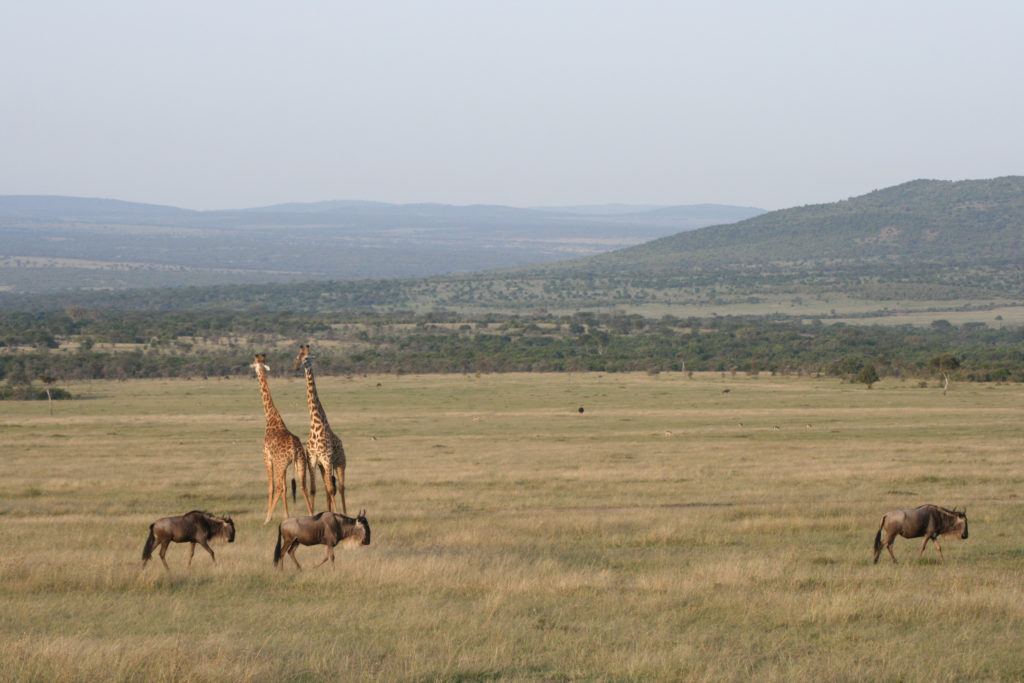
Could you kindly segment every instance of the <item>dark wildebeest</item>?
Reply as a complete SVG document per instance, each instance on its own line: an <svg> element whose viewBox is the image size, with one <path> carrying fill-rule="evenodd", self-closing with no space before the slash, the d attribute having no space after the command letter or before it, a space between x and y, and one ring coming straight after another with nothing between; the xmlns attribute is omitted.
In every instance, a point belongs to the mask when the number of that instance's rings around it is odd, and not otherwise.
<svg viewBox="0 0 1024 683"><path fill-rule="evenodd" d="M215 554L208 544L209 539L219 539L234 543L235 535L235 528L231 517L221 517L197 510L193 510L183 515L162 518L150 525L150 531L142 552L143 568L151 557L155 544L160 544L159 556L165 567L169 571L165 556L169 542L190 542L188 566L190 567L195 547L197 543L210 553L215 564Z"/></svg>
<svg viewBox="0 0 1024 683"><path fill-rule="evenodd" d="M929 504L910 510L894 510L883 515L879 529L874 540L874 562L877 563L883 544L888 550L895 564L896 560L892 550L892 545L897 534L909 539L925 536L918 558L921 557L929 539L933 542L940 554L940 559L945 560L937 540L939 536L955 537L968 539L968 523L965 511L949 510L939 506ZM885 543L880 540L883 528L887 535Z"/></svg>
<svg viewBox="0 0 1024 683"><path fill-rule="evenodd" d="M370 544L370 527L365 517L365 511L360 511L355 519L341 514L326 511L316 515L285 519L279 526L278 538L274 553L274 566L283 569L282 554L287 553L301 570L294 553L297 545L325 545L327 549L324 559L315 566L319 567L329 559L334 563L334 548L339 542L347 548Z"/></svg>

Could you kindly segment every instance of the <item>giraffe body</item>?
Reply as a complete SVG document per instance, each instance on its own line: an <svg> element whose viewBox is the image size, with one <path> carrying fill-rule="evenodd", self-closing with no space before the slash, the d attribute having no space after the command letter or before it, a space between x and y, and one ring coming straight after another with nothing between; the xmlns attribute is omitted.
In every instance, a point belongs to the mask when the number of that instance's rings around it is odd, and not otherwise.
<svg viewBox="0 0 1024 683"><path fill-rule="evenodd" d="M286 479L287 468L291 466L297 471L310 514L314 512L315 482L311 475L310 488L307 490L307 471L311 474L312 470L307 453L300 439L289 431L275 406L271 398L266 376L265 354L255 356L254 368L259 381L266 421L263 451L268 480L268 508L265 524L271 520L278 499L283 500L285 518L289 516L287 500Z"/></svg>
<svg viewBox="0 0 1024 683"><path fill-rule="evenodd" d="M333 512L337 510L334 498L336 490L340 495L343 514L347 514L345 495L345 476L346 458L341 440L331 429L325 413L318 397L312 366L312 358L309 354L309 344L301 347L294 367L296 371L301 367L305 372L310 419L310 435L307 441L307 448L310 459L320 469L327 492L328 510Z"/></svg>

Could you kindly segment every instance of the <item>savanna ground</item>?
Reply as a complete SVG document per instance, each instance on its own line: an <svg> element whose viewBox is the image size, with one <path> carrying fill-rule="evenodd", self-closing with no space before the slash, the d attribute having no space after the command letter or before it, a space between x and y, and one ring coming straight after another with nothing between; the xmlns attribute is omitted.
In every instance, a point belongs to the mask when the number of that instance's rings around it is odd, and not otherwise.
<svg viewBox="0 0 1024 683"><path fill-rule="evenodd" d="M828 379L662 374L320 377L320 397L348 452L348 510L367 509L373 545L339 553L336 565L313 569L324 549L299 548L305 571L270 565L281 508L266 526L266 481L261 452L264 421L256 380L91 382L67 387L81 399L57 403L51 416L44 401L0 404L3 475L0 490L0 680L898 680L1018 680L1024 677L1024 496L1024 387L956 383L949 392L888 379L869 389ZM930 502L968 508L970 539L942 541L945 564L931 546L918 561L919 541L896 540L898 563L872 563L872 540L884 511ZM187 545L171 545L166 573L157 558L140 571L141 549L151 521L197 508L235 517L237 542L215 545L217 565L200 548L187 571ZM308 424L303 380L275 373L269 381L288 428L305 440ZM307 514L300 494L291 514ZM325 505L321 481L316 509Z"/></svg>

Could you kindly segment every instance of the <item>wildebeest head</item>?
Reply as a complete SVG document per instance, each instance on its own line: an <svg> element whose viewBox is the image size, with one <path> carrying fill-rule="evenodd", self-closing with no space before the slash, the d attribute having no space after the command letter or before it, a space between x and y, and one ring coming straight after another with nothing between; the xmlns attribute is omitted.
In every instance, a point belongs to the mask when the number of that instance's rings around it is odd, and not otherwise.
<svg viewBox="0 0 1024 683"><path fill-rule="evenodd" d="M968 523L965 509L962 511L958 511L954 509L953 513L957 516L957 521L953 527L954 531L959 531L962 524L962 532L960 535L961 539L968 539Z"/></svg>
<svg viewBox="0 0 1024 683"><path fill-rule="evenodd" d="M361 510L356 517L356 525L357 529L361 528L363 531L363 536L362 545L370 545L371 534L370 527L365 516L365 510Z"/></svg>
<svg viewBox="0 0 1024 683"><path fill-rule="evenodd" d="M210 539L215 538L231 543L235 541L235 527L231 517L222 517L206 512L201 513L205 521L206 531Z"/></svg>
<svg viewBox="0 0 1024 683"><path fill-rule="evenodd" d="M943 508L938 508L941 515L940 529L935 534L950 538L968 539L968 525L966 511L962 511L955 509L951 510Z"/></svg>

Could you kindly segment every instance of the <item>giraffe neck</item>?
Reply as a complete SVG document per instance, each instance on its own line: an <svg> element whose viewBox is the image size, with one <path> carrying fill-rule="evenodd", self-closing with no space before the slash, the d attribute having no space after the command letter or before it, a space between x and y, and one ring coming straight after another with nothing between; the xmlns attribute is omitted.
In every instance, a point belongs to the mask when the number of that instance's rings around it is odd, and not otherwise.
<svg viewBox="0 0 1024 683"><path fill-rule="evenodd" d="M272 400L264 369L260 368L257 373L267 426L268 429L275 427L285 428L283 420Z"/></svg>
<svg viewBox="0 0 1024 683"><path fill-rule="evenodd" d="M319 400L312 369L306 366L305 371L308 401L311 423L311 440L324 438L329 427L325 413Z"/></svg>

